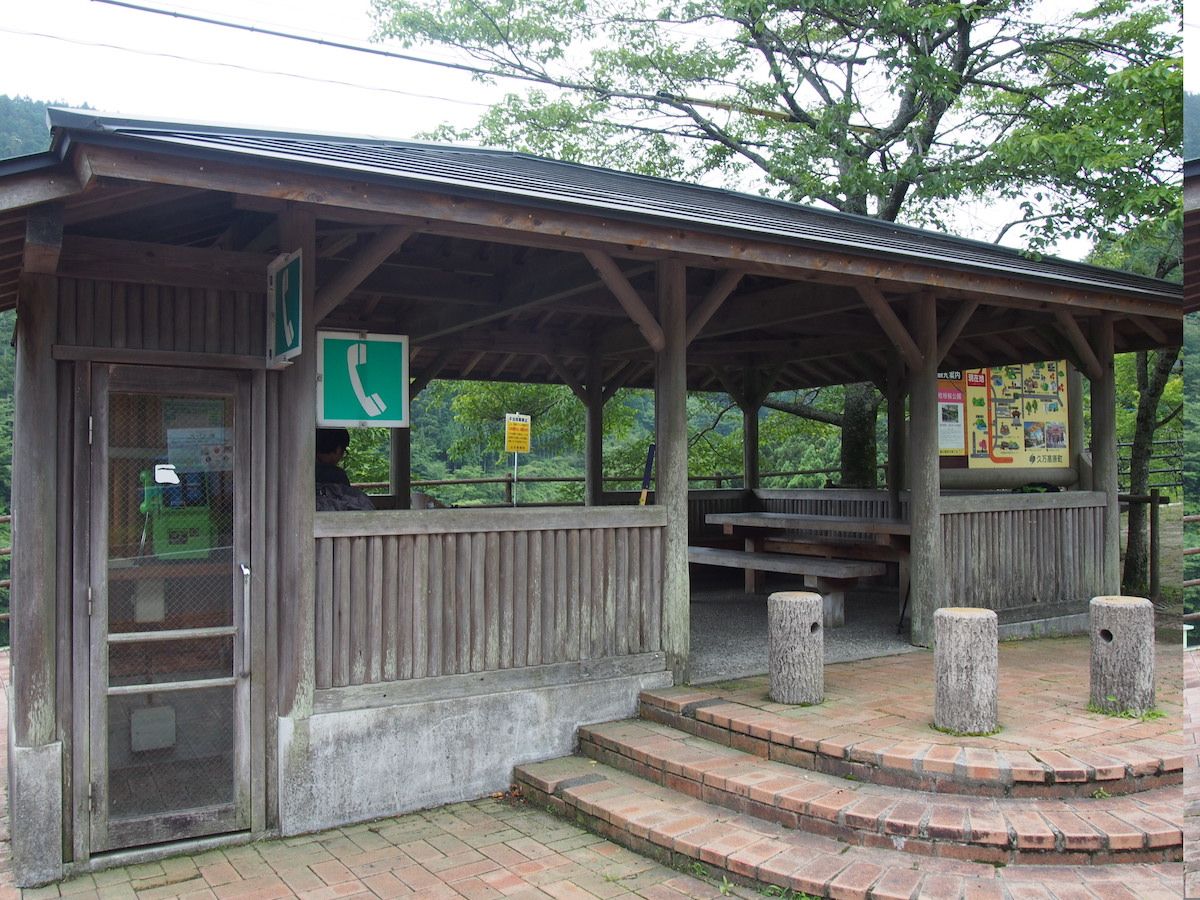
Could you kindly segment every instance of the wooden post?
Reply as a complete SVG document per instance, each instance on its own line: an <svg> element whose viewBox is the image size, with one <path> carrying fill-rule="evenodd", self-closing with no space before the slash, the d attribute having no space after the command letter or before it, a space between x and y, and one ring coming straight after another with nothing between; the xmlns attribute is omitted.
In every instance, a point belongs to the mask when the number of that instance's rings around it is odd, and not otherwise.
<svg viewBox="0 0 1200 900"><path fill-rule="evenodd" d="M57 741L56 688L56 596L57 474L55 464L59 439L56 366L51 352L57 329L58 280L52 275L26 275L21 278L17 310L12 467L11 649L13 704L11 741L17 747L37 747Z"/></svg>
<svg viewBox="0 0 1200 900"><path fill-rule="evenodd" d="M1107 499L1103 542L1103 591L1114 596L1120 593L1119 549L1120 545L1120 521L1118 499L1118 463L1115 406L1114 340L1112 322L1107 316L1100 316L1093 322L1091 338L1095 353L1102 367L1102 377L1091 382L1091 414L1093 470L1093 489L1107 493Z"/></svg>
<svg viewBox="0 0 1200 900"><path fill-rule="evenodd" d="M589 355L586 379L585 471L585 505L590 506L603 506L603 415L605 400L601 362L598 352Z"/></svg>
<svg viewBox="0 0 1200 900"><path fill-rule="evenodd" d="M754 370L747 368L743 376L743 393L740 399L740 405L743 416L743 486L745 490L754 490L760 486L759 467L759 412L763 398Z"/></svg>
<svg viewBox="0 0 1200 900"><path fill-rule="evenodd" d="M1156 603L1161 599L1160 510L1160 488L1152 488L1150 492L1149 551L1149 599Z"/></svg>
<svg viewBox="0 0 1200 900"><path fill-rule="evenodd" d="M940 506L937 381L937 333L936 302L933 297L919 296L913 302L915 340L923 358L920 367L912 372L910 405L911 423L911 585L910 589L911 639L913 644L927 646L933 641L933 613L942 606L943 572L944 568Z"/></svg>
<svg viewBox="0 0 1200 900"><path fill-rule="evenodd" d="M905 412L904 365L898 354L892 353L888 356L887 379L887 436L888 446L886 475L891 517L897 519L901 517L900 493L903 486L905 469Z"/></svg>
<svg viewBox="0 0 1200 900"><path fill-rule="evenodd" d="M407 428L390 429L390 455L389 490L395 499L395 509L409 509L411 505L411 431Z"/></svg>
<svg viewBox="0 0 1200 900"><path fill-rule="evenodd" d="M668 665L677 684L686 682L690 639L689 624L690 591L687 555L687 499L686 318L685 266L675 259L658 262L656 277L659 313L666 344L657 358L656 399L657 456L656 502L666 510L663 594L662 639Z"/></svg>
<svg viewBox="0 0 1200 900"><path fill-rule="evenodd" d="M1078 489L1083 490L1091 490L1090 478L1085 480L1080 458L1085 445L1082 382L1082 375L1072 363L1067 362L1068 443L1071 455L1071 463L1079 476Z"/></svg>
<svg viewBox="0 0 1200 900"><path fill-rule="evenodd" d="M281 249L286 252L302 250L302 352L289 367L278 374L279 432L277 459L267 461L278 470L278 532L267 537L278 542L279 662L279 716L305 719L311 714L314 682L314 585L313 532L315 504L315 414L316 356L314 307L316 254L315 221L311 213L290 208L280 217Z"/></svg>

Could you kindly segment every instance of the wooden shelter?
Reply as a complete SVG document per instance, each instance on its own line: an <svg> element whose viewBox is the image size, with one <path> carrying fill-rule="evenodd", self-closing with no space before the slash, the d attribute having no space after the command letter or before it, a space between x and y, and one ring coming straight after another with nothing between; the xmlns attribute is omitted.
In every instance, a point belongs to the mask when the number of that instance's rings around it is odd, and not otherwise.
<svg viewBox="0 0 1200 900"><path fill-rule="evenodd" d="M565 753L579 724L629 714L640 690L687 677L689 539L708 511L752 505L767 510L906 514L911 524L912 639L927 644L934 610L946 603L996 605L1027 621L1083 612L1089 595L1117 590L1117 517L1113 353L1179 342L1182 294L1178 286L871 220L754 197L496 151L123 119L89 112L53 111L50 152L0 164L0 306L18 309L14 461L13 686L10 756L14 866L23 885L160 852L163 842L294 833L478 795L506 784L513 763ZM316 327L410 335L412 391L436 377L567 383L587 406L587 505L582 508L314 513ZM1053 477L1076 490L1042 497L942 493L975 485L937 467L937 371L1059 357L1091 379L1092 452ZM868 380L884 387L893 426L890 493L757 491L757 408L768 391ZM622 506L602 491L600 424L604 403L624 385L655 387L659 451L654 506ZM733 494L687 491L686 391L728 390L746 412L746 488ZM302 354L281 371L266 368L266 267L279 252L302 253ZM1004 516L1037 562L1015 566L1009 548L972 558L971 542L1000 541ZM393 506L408 498L407 432L393 437Z"/></svg>

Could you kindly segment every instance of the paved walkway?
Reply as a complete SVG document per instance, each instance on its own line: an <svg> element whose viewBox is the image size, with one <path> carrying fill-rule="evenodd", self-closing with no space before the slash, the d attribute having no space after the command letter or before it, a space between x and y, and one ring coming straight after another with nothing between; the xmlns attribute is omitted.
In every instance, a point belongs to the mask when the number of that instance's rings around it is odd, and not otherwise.
<svg viewBox="0 0 1200 900"><path fill-rule="evenodd" d="M677 900L683 897L758 896L751 891L721 886L669 869L526 805L503 800L487 799L297 838L258 843L77 877L62 884L22 893L26 900L60 896L162 899L174 897L269 900L285 897L500 897L533 898L636 897ZM1083 744L1103 733L1183 753L1180 653L1159 649L1159 706L1168 716L1152 722L1095 717L1080 708L1080 664L1087 642L1076 639L1005 644L1005 656L1040 670L1040 677L1001 680L1001 719L1006 729L991 742L1045 741L1047 735ZM894 658L830 666L826 676L831 701L820 708L823 715L842 716L857 729L916 729L925 740L937 739L927 726L931 699L924 697L930 654L918 653ZM22 895L11 886L7 818L0 820L0 900L13 900ZM8 653L0 653L0 709L7 709ZM1188 674L1200 694L1200 652L1188 658ZM6 744L5 717L0 716L0 757ZM837 702L853 683L862 694ZM755 687L752 683L738 686L748 702ZM1193 749L1198 733L1189 731Z"/></svg>

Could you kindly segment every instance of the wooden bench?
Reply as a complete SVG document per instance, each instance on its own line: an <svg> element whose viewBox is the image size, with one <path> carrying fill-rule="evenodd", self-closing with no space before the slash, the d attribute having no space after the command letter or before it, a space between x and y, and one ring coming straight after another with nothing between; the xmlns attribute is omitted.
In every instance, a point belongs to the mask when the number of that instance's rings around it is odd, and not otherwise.
<svg viewBox="0 0 1200 900"><path fill-rule="evenodd" d="M806 586L815 588L823 597L824 609L824 622L827 628L844 625L845 591L861 579L886 574L886 564L880 561L833 559L816 556L804 556L779 553L756 552L700 547L688 547L689 563L802 575Z"/></svg>

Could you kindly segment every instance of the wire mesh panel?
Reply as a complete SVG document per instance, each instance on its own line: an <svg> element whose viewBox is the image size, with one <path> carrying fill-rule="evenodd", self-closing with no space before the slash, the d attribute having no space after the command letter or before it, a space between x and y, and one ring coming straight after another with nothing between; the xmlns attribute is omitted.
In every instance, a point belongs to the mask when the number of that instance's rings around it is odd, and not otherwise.
<svg viewBox="0 0 1200 900"><path fill-rule="evenodd" d="M243 655L243 555L236 518L239 475L235 470L235 397L112 391L107 396L107 439L103 492L107 544L105 550L106 620L99 664L93 742L103 745L98 819L102 825L96 849L166 840L243 827L244 804L239 803L241 759L245 752L245 705L239 699L248 664Z"/></svg>

